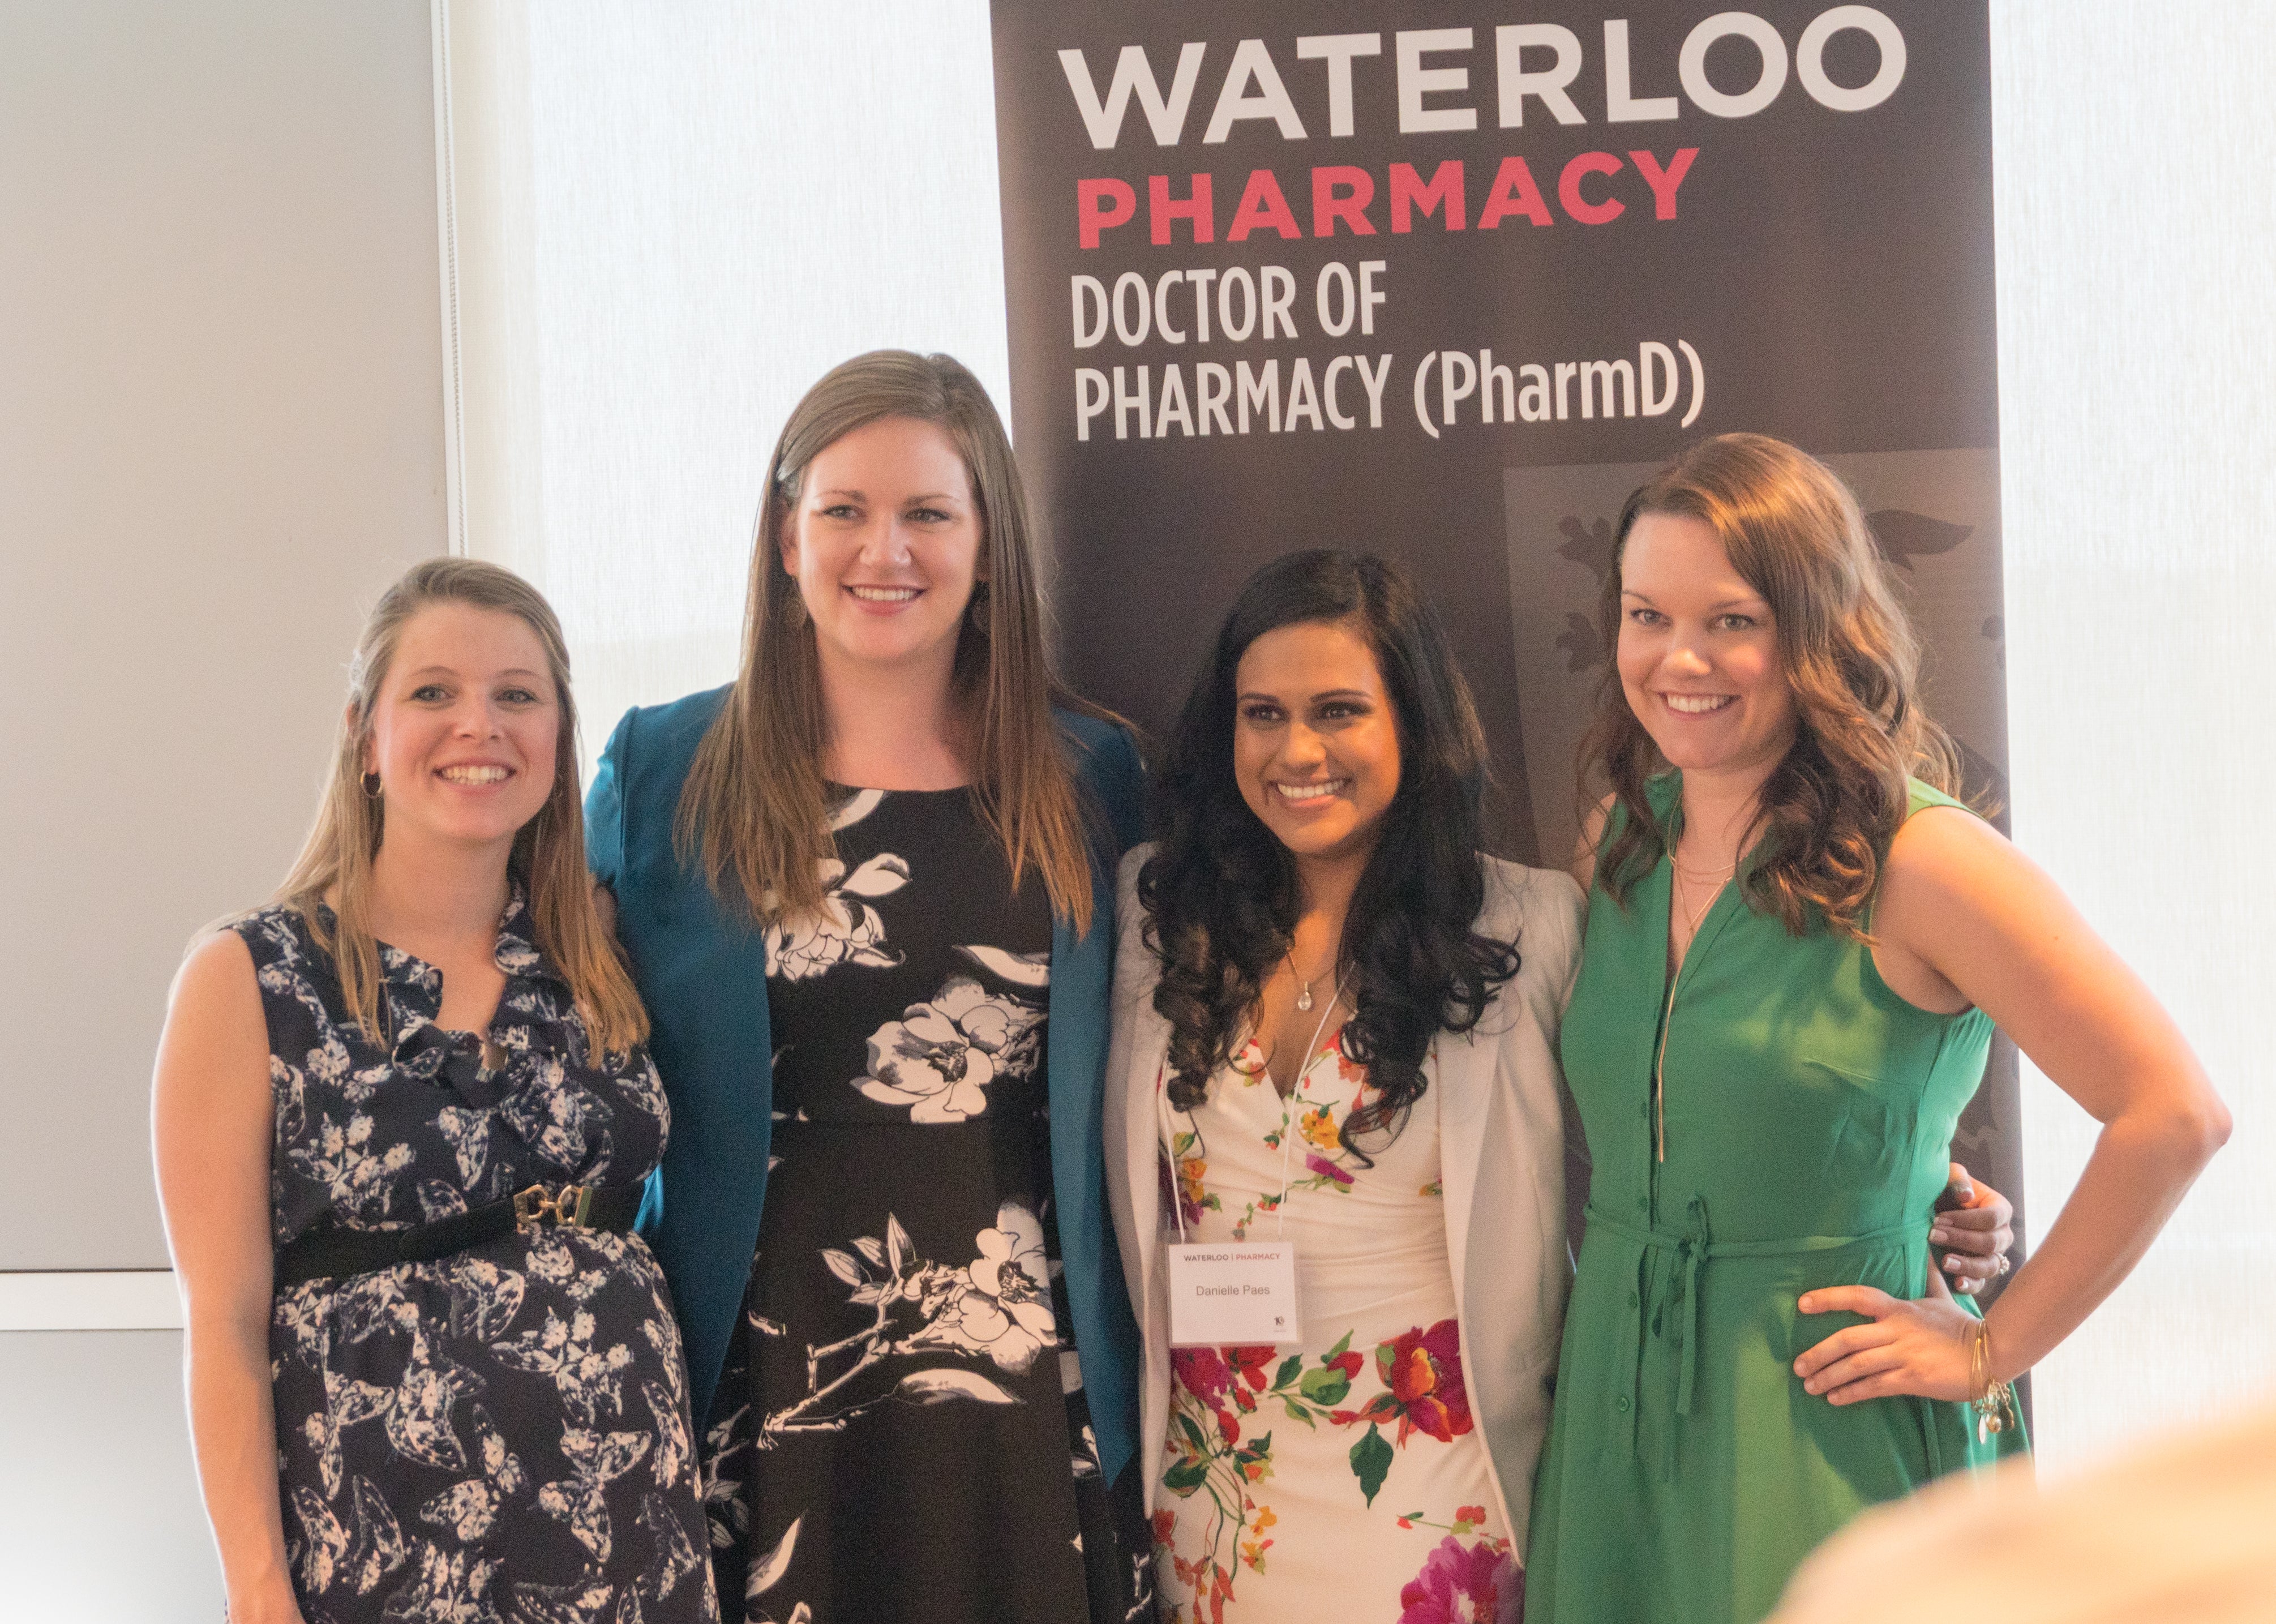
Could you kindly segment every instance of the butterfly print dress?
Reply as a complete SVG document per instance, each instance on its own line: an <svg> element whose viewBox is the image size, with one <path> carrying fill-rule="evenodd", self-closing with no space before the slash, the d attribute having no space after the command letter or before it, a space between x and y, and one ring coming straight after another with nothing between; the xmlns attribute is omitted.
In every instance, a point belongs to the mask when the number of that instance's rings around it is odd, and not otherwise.
<svg viewBox="0 0 2276 1624"><path fill-rule="evenodd" d="M307 1624L406 1620L453 1624L705 1624L714 1619L682 1356L661 1270L637 1237L547 1227L513 1233L447 1258L291 1286L275 1295L270 1337L283 1518L300 1606ZM236 923L255 964L272 1051L272 1240L278 1248L318 1226L402 1229L506 1198L531 1184L636 1188L661 1157L668 1127L664 1096L647 1054L594 1056L569 989L535 948L526 904L517 893L501 922L495 961L508 979L487 1037L505 1059L488 1068L480 1039L437 1027L443 977L432 966L381 944L390 1041L376 1043L346 1013L335 965L296 910L270 907Z"/></svg>

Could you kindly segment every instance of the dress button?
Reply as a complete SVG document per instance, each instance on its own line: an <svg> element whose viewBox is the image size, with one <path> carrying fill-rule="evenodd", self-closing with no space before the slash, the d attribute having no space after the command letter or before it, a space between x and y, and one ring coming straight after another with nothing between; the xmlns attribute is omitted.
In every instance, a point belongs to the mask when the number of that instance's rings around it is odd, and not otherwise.
<svg viewBox="0 0 2276 1624"><path fill-rule="evenodd" d="M1632 1288L1627 1294L1628 1304L1633 1308L1640 1306L1640 1299L1639 1293Z"/></svg>
<svg viewBox="0 0 2276 1624"><path fill-rule="evenodd" d="M1614 1401L1616 1411L1625 1414L1630 1409L1630 1400L1627 1396L1622 1395L1616 1398Z"/></svg>
<svg viewBox="0 0 2276 1624"><path fill-rule="evenodd" d="M1641 1211L1649 1211L1649 1196L1640 1195L1636 1201L1637 1209Z"/></svg>

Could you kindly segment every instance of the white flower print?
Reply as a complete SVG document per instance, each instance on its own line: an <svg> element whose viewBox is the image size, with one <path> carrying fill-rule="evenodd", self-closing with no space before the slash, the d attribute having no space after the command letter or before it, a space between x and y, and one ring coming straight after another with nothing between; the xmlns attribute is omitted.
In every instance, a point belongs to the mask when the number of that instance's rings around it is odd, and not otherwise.
<svg viewBox="0 0 2276 1624"><path fill-rule="evenodd" d="M1024 1374L1042 1350L1056 1346L1056 1329L1049 1287L1049 1267L1039 1218L1019 1203L1006 1202L999 1209L997 1227L979 1233L975 1241L979 1255L965 1271L968 1288L956 1294L950 1307L929 1329L952 1345L987 1354L1000 1370Z"/></svg>
<svg viewBox="0 0 2276 1624"><path fill-rule="evenodd" d="M869 1039L869 1072L854 1085L866 1097L886 1104L909 1106L913 1122L932 1124L962 1121L982 1114L987 1107L987 1087L1000 1075L1026 1075L1036 1066L1043 1012L1018 999L989 994L976 980L954 974L929 1002L910 1006L899 1021L889 1021Z"/></svg>
<svg viewBox="0 0 2276 1624"><path fill-rule="evenodd" d="M518 1338L491 1344L492 1354L511 1368L551 1376L568 1408L588 1426L594 1424L604 1400L611 1413L622 1414L621 1378L633 1362L632 1349L621 1343L597 1349L592 1345L597 1328L593 1313L580 1308L565 1322L549 1308L542 1328L525 1332Z"/></svg>
<svg viewBox="0 0 2276 1624"><path fill-rule="evenodd" d="M822 859L820 869L824 896L818 912L803 919L770 923L762 935L765 975L793 981L811 979L842 963L888 968L901 962L901 956L885 948L884 922L867 900L891 894L910 881L910 869L904 859L891 854L878 854L849 873L837 858Z"/></svg>
<svg viewBox="0 0 2276 1624"><path fill-rule="evenodd" d="M355 1112L344 1126L328 1114L321 1117L313 1145L295 1145L289 1153L290 1163L303 1175L326 1187L333 1207L350 1213L384 1212L390 1190L398 1175L413 1163L416 1154L409 1144L398 1142L387 1145L376 1155L367 1148L373 1142L375 1124L371 1116Z"/></svg>

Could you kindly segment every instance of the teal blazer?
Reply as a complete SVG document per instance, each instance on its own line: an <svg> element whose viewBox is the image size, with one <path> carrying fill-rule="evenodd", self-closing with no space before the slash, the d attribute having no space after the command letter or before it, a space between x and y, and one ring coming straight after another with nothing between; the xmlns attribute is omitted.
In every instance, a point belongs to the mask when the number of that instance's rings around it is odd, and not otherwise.
<svg viewBox="0 0 2276 1624"><path fill-rule="evenodd" d="M689 1369L693 1409L699 1430L708 1417L754 1257L766 1190L771 1131L771 1038L761 933L719 903L698 865L682 861L672 842L677 804L698 746L730 691L724 687L625 715L609 741L586 802L589 864L618 899L618 928L654 1028L649 1044L671 1102L671 1136L641 1222L669 1281ZM1104 1473L1111 1484L1135 1453L1140 1342L1109 1218L1102 1131L1114 930L1115 870L1121 851L1140 839L1142 787L1135 749L1126 730L1081 716L1058 712L1070 759L1100 816L1092 849L1093 924L1080 936L1064 918L1055 923L1049 990L1047 1066L1054 1206L1077 1347Z"/></svg>

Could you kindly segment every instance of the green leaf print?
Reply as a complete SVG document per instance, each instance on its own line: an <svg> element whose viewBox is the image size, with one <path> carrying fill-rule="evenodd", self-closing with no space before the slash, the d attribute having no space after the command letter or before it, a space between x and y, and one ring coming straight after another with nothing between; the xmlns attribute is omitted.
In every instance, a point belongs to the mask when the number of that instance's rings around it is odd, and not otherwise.
<svg viewBox="0 0 2276 1624"><path fill-rule="evenodd" d="M1350 1391L1350 1378L1340 1368L1328 1368L1304 1372L1300 1384L1300 1391L1305 1399L1320 1406L1332 1406L1341 1401Z"/></svg>
<svg viewBox="0 0 2276 1624"><path fill-rule="evenodd" d="M1208 1475L1210 1461L1202 1459L1187 1459L1171 1465L1165 1472L1163 1481L1165 1487L1182 1497L1191 1496L1202 1485Z"/></svg>
<svg viewBox="0 0 2276 1624"><path fill-rule="evenodd" d="M1394 1456L1392 1446L1381 1437L1377 1426L1371 1422L1365 1436L1352 1446L1348 1458L1369 1506L1380 1489Z"/></svg>
<svg viewBox="0 0 2276 1624"><path fill-rule="evenodd" d="M1290 1417L1316 1430L1317 1423L1311 1413L1296 1399L1292 1397L1283 1397L1284 1407Z"/></svg>
<svg viewBox="0 0 2276 1624"><path fill-rule="evenodd" d="M1278 1368L1272 1384L1273 1391L1278 1392L1286 1388L1301 1372L1302 1361L1301 1355L1290 1355Z"/></svg>

